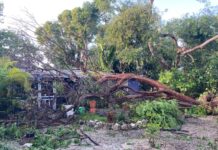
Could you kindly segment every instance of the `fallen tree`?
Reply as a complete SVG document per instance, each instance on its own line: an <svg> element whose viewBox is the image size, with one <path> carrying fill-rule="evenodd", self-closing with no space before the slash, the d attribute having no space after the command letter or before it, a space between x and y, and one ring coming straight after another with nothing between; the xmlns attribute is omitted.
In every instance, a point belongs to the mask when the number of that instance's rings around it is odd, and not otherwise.
<svg viewBox="0 0 218 150"><path fill-rule="evenodd" d="M163 97L166 99L176 99L180 105L190 107L188 106L196 105L200 105L200 102L196 101L195 99L188 96L182 94L173 90L167 86L159 82L149 78L143 76L132 74L125 73L121 74L112 74L102 75L102 77L96 82L101 85L105 83L106 82L113 82L114 84L113 86L109 87L107 91L104 91L104 93L98 93L82 95L78 100L78 102L82 100L83 99L97 97L109 98L109 102L112 99L111 103L112 102L129 101L135 99L154 98ZM129 86L125 86L124 83L131 79L135 80L143 84L150 85L151 89L148 91L136 91L130 87ZM125 91L126 94L124 96L117 98L116 97L112 98L114 93L118 92L119 91Z"/></svg>

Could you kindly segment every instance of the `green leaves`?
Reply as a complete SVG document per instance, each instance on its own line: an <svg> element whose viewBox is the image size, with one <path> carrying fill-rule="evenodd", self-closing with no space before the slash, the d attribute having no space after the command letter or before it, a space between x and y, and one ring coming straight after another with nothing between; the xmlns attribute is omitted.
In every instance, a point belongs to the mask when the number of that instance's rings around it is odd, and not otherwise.
<svg viewBox="0 0 218 150"><path fill-rule="evenodd" d="M165 71L160 73L159 81L162 83L167 85L174 89L184 93L188 91L191 91L196 85L193 79L189 77L189 75L184 73L182 70L174 69L170 70L172 71Z"/></svg>
<svg viewBox="0 0 218 150"><path fill-rule="evenodd" d="M150 53L147 46L149 40L156 36L159 23L159 17L155 12L151 14L151 9L149 5L142 3L138 4L136 3L124 9L116 16L113 17L109 23L103 25L103 33L99 34L98 41L105 47L111 46L115 47L116 51L116 58L119 62L122 70L119 70L120 72L130 70L135 70L139 71L143 70ZM135 69L128 69L133 67Z"/></svg>
<svg viewBox="0 0 218 150"><path fill-rule="evenodd" d="M159 101L155 100L156 101L147 101L140 104L136 107L136 112L138 116L146 118L148 121L148 125L157 125L161 128L167 129L170 128L177 128L182 122L180 119L181 112L179 111L177 102L176 101L172 101L160 100Z"/></svg>

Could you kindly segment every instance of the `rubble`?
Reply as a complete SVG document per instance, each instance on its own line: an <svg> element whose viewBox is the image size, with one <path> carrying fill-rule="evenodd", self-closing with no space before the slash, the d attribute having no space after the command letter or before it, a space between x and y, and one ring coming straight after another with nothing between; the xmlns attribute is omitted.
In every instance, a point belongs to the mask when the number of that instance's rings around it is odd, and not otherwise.
<svg viewBox="0 0 218 150"><path fill-rule="evenodd" d="M120 130L120 124L116 123L112 126L112 129L116 131Z"/></svg>

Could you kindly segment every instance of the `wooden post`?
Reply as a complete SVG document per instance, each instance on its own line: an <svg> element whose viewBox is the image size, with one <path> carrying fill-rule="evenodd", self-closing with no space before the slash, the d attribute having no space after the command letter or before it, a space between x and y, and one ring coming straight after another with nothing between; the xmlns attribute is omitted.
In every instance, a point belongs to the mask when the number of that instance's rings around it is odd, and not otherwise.
<svg viewBox="0 0 218 150"><path fill-rule="evenodd" d="M38 98L37 96L38 104L39 109L41 106L41 102L42 98L41 100L42 96L41 89L42 91L41 83L40 76L37 77L38 91Z"/></svg>
<svg viewBox="0 0 218 150"><path fill-rule="evenodd" d="M53 102L53 107L52 105L53 110L56 110L56 106L57 108L56 103L56 94L57 92L54 86L54 82L52 82L53 92L54 97Z"/></svg>

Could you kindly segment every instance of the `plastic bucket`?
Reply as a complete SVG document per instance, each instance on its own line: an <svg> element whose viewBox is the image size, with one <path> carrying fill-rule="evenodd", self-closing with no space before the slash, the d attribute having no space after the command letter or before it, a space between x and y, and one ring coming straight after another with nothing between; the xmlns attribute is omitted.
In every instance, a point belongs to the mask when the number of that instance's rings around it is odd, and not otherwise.
<svg viewBox="0 0 218 150"><path fill-rule="evenodd" d="M96 108L96 101L94 100L90 101L89 100L90 110L92 108Z"/></svg>

